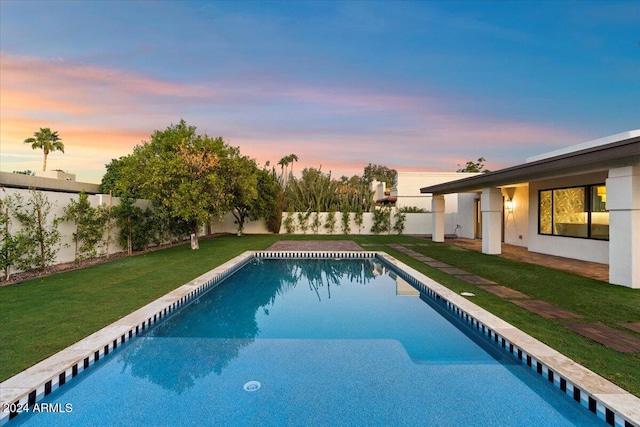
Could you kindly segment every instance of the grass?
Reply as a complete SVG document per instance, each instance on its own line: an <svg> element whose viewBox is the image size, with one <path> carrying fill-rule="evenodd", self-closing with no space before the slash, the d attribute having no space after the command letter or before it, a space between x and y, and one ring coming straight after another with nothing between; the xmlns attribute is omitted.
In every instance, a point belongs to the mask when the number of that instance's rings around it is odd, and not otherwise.
<svg viewBox="0 0 640 427"><path fill-rule="evenodd" d="M304 240L308 239L341 240L347 238L359 243L374 244L366 249L384 251L456 292L470 291L476 294L472 301L634 394L640 397L640 353L623 354L587 339L562 326L562 320L548 320L470 284L442 272L384 245L391 243L423 243L412 250L524 293L535 299L540 299L581 315L584 322L599 322L618 329L618 322L640 322L640 291L617 286L540 266L531 265L408 236L283 236L263 235L238 237L229 235L200 240L200 251L191 251L188 244L138 255L0 288L0 382L4 380L137 309L244 251L265 249L278 240Z"/></svg>

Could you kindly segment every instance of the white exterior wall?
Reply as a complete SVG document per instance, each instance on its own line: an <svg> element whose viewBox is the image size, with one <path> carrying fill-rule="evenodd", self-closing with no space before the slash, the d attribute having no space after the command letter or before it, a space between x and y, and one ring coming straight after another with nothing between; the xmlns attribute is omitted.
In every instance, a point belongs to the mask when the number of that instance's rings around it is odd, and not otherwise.
<svg viewBox="0 0 640 427"><path fill-rule="evenodd" d="M606 183L607 187L607 206L610 212L610 240L609 244L610 264L609 281L614 284L628 286L636 289L640 288L640 165L611 169Z"/></svg>
<svg viewBox="0 0 640 427"><path fill-rule="evenodd" d="M502 221L503 207L502 194L500 189L493 187L483 188L481 196L482 226L482 252L488 254L501 254L502 236Z"/></svg>
<svg viewBox="0 0 640 427"><path fill-rule="evenodd" d="M559 236L538 235L538 191L542 190L596 184L605 183L607 176L607 171L586 175L579 175L549 180L530 182L529 187L529 243L528 247L529 251L593 262L609 264L609 242L597 240Z"/></svg>
<svg viewBox="0 0 640 427"><path fill-rule="evenodd" d="M424 235L431 234L431 213L406 213L405 228L402 234L409 235L407 234ZM211 228L212 233L227 233L236 234L238 225L234 223L235 219L231 213L230 213L212 223ZM314 219L315 213L312 213L308 221L309 227L304 234L298 227L297 213L293 214L296 226L296 231L291 234L325 235L330 233L324 226L328 213L326 212L321 212L319 217L321 224L317 233L310 226ZM363 213L363 224L359 234L358 228L354 221L354 214L351 212L350 231L350 235L367 235L372 234L370 230L373 224L373 213ZM245 223L244 234L270 234L263 220L258 220ZM333 235L339 235L344 234L342 228L342 219L341 212L336 212L336 223ZM284 222L288 214L286 211L283 216L280 234L287 234ZM392 210L392 227L393 225L393 216L396 210ZM396 234L392 229L391 234Z"/></svg>
<svg viewBox="0 0 640 427"><path fill-rule="evenodd" d="M475 238L475 228L474 215L475 201L481 197L478 193L457 193L457 206L458 210L456 214L452 216L452 223L446 227L461 225L456 234L460 237L471 239ZM446 234L450 234L448 230Z"/></svg>
<svg viewBox="0 0 640 427"><path fill-rule="evenodd" d="M75 231L75 227L73 223L69 222L60 222L58 229L60 233L60 243L56 259L52 264L59 264L71 262L75 261L75 247L72 235ZM47 226L51 227L54 218L58 218L64 215L64 208L69 205L72 200L77 202L80 194L37 190L42 193L48 201L52 205L51 210L47 218ZM109 254L119 253L127 249L118 246L116 235L119 231L115 225L115 221L112 221L110 232L109 250ZM22 196L24 202L28 202L31 197L30 191L25 189L8 188L4 188L3 197L6 195L11 196L18 194ZM92 207L97 207L101 205L109 206L109 195L99 195L88 195L88 200ZM16 219L11 217L10 232L15 233L20 230L21 225ZM144 209L152 207L152 203L148 200L138 200L134 205ZM112 206L117 206L120 202L120 198L112 197ZM106 245L98 250L98 255L106 255ZM12 274L20 272L20 270L12 269ZM107 236L105 230L105 242Z"/></svg>
<svg viewBox="0 0 640 427"><path fill-rule="evenodd" d="M514 187L515 192L512 200L513 210L512 212L505 210L504 221L504 243L517 246L527 247L529 240L529 185ZM506 194L503 188L503 192L506 199Z"/></svg>
<svg viewBox="0 0 640 427"><path fill-rule="evenodd" d="M413 206L425 209L431 212L431 204L432 196L430 193L424 194L420 193L420 188L457 180L477 175L477 173L437 172L398 172L397 185L391 189L391 195L397 197L396 207L409 207ZM457 198L453 195L447 195L445 205L446 213L452 213L457 212ZM446 234L450 230L446 227Z"/></svg>

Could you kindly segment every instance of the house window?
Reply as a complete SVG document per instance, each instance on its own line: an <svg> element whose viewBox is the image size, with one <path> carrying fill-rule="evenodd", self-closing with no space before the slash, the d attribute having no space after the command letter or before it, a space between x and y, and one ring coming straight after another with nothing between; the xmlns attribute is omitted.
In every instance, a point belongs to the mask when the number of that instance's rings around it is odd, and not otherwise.
<svg viewBox="0 0 640 427"><path fill-rule="evenodd" d="M607 240L609 236L609 214L606 208L606 185L590 185L586 186L545 190L539 191L539 234Z"/></svg>

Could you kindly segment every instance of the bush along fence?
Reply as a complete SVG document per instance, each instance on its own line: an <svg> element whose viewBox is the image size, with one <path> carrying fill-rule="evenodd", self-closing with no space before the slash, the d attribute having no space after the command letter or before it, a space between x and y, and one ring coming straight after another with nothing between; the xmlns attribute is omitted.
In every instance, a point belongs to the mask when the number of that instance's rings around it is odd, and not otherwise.
<svg viewBox="0 0 640 427"><path fill-rule="evenodd" d="M71 262L79 264L87 260L104 257L123 252L129 254L163 244L170 244L188 239L190 234L189 224L164 214L161 209L153 208L151 201L97 195L4 188L0 194L0 282L9 280L12 274L33 270L47 271L54 265ZM328 211L284 212L281 221L280 234L329 234L340 235L377 234L430 234L431 213L405 213L395 208L379 207L370 212ZM238 226L233 215L229 213L203 229L200 234L217 233L236 233ZM270 234L264 220L255 220L244 225L244 234Z"/></svg>
<svg viewBox="0 0 640 427"><path fill-rule="evenodd" d="M46 271L55 265L72 262L78 264L89 259L104 257L117 253L144 250L152 246L183 240L189 236L188 228L182 221L165 218L158 209L152 209L150 201L112 198L107 195L93 195L8 188L3 188L0 196L0 281L9 281L12 274L33 270Z"/></svg>

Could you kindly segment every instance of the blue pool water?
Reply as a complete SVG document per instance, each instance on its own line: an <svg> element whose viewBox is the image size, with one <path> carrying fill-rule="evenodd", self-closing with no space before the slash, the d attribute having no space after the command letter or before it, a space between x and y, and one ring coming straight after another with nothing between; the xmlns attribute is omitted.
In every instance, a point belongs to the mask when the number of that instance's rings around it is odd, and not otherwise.
<svg viewBox="0 0 640 427"><path fill-rule="evenodd" d="M436 301L420 295L376 260L295 260L253 260L191 305L144 335L97 362L89 371L48 396L43 402L71 406L72 412L22 414L9 425L121 425L310 426L314 425L349 426L375 425L574 426L606 425L528 368L443 310Z"/></svg>

